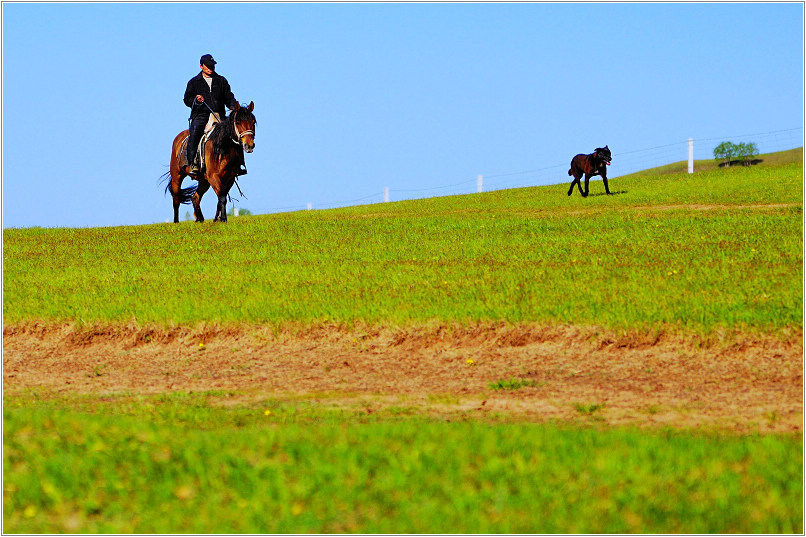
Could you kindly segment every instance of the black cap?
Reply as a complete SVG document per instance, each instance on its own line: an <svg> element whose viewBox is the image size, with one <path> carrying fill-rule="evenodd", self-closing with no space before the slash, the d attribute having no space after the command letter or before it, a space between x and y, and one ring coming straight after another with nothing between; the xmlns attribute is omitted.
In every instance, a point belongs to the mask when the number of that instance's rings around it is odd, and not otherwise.
<svg viewBox="0 0 806 537"><path fill-rule="evenodd" d="M204 54L200 59L200 64L204 65L210 69L214 69L216 63L217 63L210 54Z"/></svg>

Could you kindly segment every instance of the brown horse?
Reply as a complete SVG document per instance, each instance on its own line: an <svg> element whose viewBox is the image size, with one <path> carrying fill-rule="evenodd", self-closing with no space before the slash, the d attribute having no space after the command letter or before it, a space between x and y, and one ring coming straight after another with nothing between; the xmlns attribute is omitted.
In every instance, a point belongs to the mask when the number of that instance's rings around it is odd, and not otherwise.
<svg viewBox="0 0 806 537"><path fill-rule="evenodd" d="M196 222L204 222L200 204L202 197L211 186L218 197L217 209L214 221L227 222L226 199L238 175L243 173L240 169L243 151L251 154L255 145L254 141L256 121L253 113L255 103L251 102L246 108L236 103L229 116L215 126L204 146L204 166L198 177L190 177L198 181L197 185L182 189L181 185L184 178L189 176L186 171L186 141L188 137L188 129L175 136L173 143L170 164L170 181L165 189L173 195L174 223L179 223L179 206L183 203L192 203Z"/></svg>

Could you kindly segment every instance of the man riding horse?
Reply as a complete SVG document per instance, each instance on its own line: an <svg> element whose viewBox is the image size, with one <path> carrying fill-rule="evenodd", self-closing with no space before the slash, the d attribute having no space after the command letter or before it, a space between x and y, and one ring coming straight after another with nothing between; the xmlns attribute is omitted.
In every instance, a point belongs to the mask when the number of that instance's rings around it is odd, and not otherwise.
<svg viewBox="0 0 806 537"><path fill-rule="evenodd" d="M194 178L198 178L200 174L199 165L196 161L198 146L212 113L214 121L221 122L226 116L225 106L231 110L238 104L226 78L215 72L216 62L210 54L205 54L200 59L201 72L188 81L183 100L185 104L191 108L187 146L187 157L188 165L184 172ZM236 175L243 175L247 173L244 165L243 150L240 151L242 166Z"/></svg>

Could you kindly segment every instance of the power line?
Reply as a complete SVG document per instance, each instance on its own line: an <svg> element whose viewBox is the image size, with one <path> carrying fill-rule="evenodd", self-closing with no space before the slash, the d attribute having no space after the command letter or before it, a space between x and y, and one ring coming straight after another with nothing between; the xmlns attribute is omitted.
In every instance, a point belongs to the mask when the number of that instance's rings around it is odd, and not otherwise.
<svg viewBox="0 0 806 537"><path fill-rule="evenodd" d="M686 147L688 142L684 141L646 148L620 152L615 156L619 157L618 164L614 163L614 168L618 169L618 175L610 175L614 177L634 173L643 169L684 161L686 156L681 147ZM732 138L766 137L758 142L760 153L769 153L794 148L793 144L797 142L803 145L803 127L801 127L759 133L725 136L701 139L694 139L696 150L702 155L702 144ZM493 186L491 190L499 190L505 186L512 188L511 184L518 184L522 186L535 186L523 184L528 181L533 183L539 179L549 179L553 177L545 172L568 166L567 162L537 169L488 175L483 176L485 181L493 180L493 185L485 182L485 186ZM388 189L389 192L404 194L428 193L440 190L455 189L476 182L476 178L451 184L420 189ZM383 198L384 193L376 193L346 201L317 204L308 204L307 208L312 209L334 208L356 205L363 201L376 198ZM269 209L271 213L283 212L305 209L303 205ZM500 180L516 176L527 176L515 181ZM417 199L417 196L404 199ZM705 160L711 156L697 159ZM768 141L774 139L773 145ZM794 134L799 131L800 137ZM785 144L789 147L780 147ZM474 192L462 192L468 194Z"/></svg>

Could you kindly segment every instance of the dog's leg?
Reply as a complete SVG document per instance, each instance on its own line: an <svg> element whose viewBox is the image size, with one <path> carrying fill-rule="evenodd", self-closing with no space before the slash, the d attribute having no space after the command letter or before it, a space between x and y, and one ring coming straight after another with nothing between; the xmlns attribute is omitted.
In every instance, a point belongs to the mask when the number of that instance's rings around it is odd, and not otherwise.
<svg viewBox="0 0 806 537"><path fill-rule="evenodd" d="M611 195L611 193L609 189L608 181L606 175L606 173L602 172L602 174L601 174L607 195Z"/></svg>
<svg viewBox="0 0 806 537"><path fill-rule="evenodd" d="M585 188L583 193L580 184L580 191L583 197L588 197L589 191L589 182L591 175L587 173L585 175Z"/></svg>
<svg viewBox="0 0 806 537"><path fill-rule="evenodd" d="M574 174L574 181L572 181L568 194L569 196L573 193L574 185L576 185L581 195L582 194L583 194L581 183L582 174L581 173L578 175Z"/></svg>
<svg viewBox="0 0 806 537"><path fill-rule="evenodd" d="M579 182L579 177L578 179L575 175L574 178L571 183L568 192L568 196L571 196L573 192L575 184L578 184Z"/></svg>
<svg viewBox="0 0 806 537"><path fill-rule="evenodd" d="M576 171L572 160L571 167L567 174L573 178L570 185L568 192L568 196L571 196L573 192L574 186L578 182L580 177Z"/></svg>

